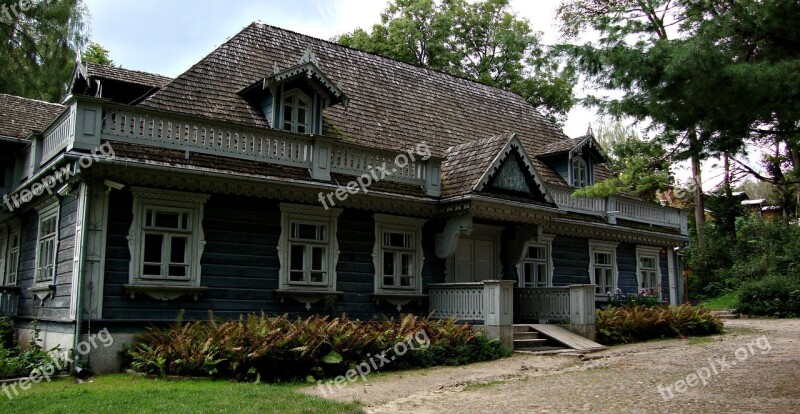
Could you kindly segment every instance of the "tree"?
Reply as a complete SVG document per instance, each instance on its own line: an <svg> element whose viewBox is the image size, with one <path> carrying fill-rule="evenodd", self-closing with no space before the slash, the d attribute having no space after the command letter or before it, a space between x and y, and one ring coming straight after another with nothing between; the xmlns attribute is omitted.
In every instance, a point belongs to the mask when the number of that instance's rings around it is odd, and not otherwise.
<svg viewBox="0 0 800 414"><path fill-rule="evenodd" d="M686 44L681 38L689 28L683 24L687 10L684 0L564 0L558 11L562 32L569 37L574 37L583 32L593 30L601 33L598 41L581 45L562 45L561 50L565 52L588 79L601 89L624 91L624 96L618 99L604 100L591 97L585 103L598 106L604 112L619 117L631 117L639 121L650 122L664 143L677 146L673 159L691 159L693 173L696 182L701 182L701 160L708 155L706 143L711 132L702 129L703 107L689 98L704 79L703 67L683 61L688 51ZM702 245L705 216L702 186L694 186L695 218L698 239ZM672 40L670 32L677 32L678 38Z"/></svg>
<svg viewBox="0 0 800 414"><path fill-rule="evenodd" d="M641 198L648 201L654 201L657 193L665 190L673 184L674 179L670 171L668 157L664 148L660 143L654 140L644 140L631 128L626 126L619 122L601 122L597 133L596 138L603 148L604 154L607 160L606 167L613 173L614 177L576 191L574 195L585 197L606 197L616 194L626 194Z"/></svg>
<svg viewBox="0 0 800 414"><path fill-rule="evenodd" d="M23 2L11 0L1 0L0 5L0 92L15 95L55 102L61 100L65 93L74 62L86 39L85 23L87 12L81 0L48 0L32 2Z"/></svg>
<svg viewBox="0 0 800 414"><path fill-rule="evenodd" d="M83 51L81 55L83 62L89 62L102 65L111 66L115 66L114 62L110 59L108 50L98 43L94 42L90 42Z"/></svg>
<svg viewBox="0 0 800 414"><path fill-rule="evenodd" d="M517 93L558 123L562 123L573 104L572 89L576 79L574 71L552 56L540 43L538 34L533 31L528 20L518 17L511 12L508 0L486 0L475 2L463 0L395 0L390 2L381 16L381 23L373 26L370 32L360 29L333 39L346 46L370 52L423 67L434 69Z"/></svg>

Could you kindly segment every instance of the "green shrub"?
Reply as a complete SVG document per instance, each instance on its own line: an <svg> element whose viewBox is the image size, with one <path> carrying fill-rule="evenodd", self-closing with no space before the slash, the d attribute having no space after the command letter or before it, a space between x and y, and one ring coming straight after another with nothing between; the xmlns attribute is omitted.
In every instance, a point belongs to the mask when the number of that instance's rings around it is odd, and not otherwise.
<svg viewBox="0 0 800 414"><path fill-rule="evenodd" d="M500 358L506 354L499 342L487 339L467 325L457 324L453 321L431 320L410 315L398 321L353 321L346 318L312 317L302 320L292 320L285 316L270 317L262 314L243 317L236 321L222 321L211 317L209 322L178 322L165 329L150 326L128 352L132 368L141 372L157 375L207 376L235 378L242 380L259 379L267 381L279 381L329 377L342 374L355 365L385 351L390 359L395 355L392 349L397 343L411 341L418 346L381 369L392 370L439 365L457 365ZM431 345L425 348L414 337L423 331Z"/></svg>
<svg viewBox="0 0 800 414"><path fill-rule="evenodd" d="M16 331L10 318L6 316L0 315L0 347L3 347L8 350L14 349L16 345Z"/></svg>
<svg viewBox="0 0 800 414"><path fill-rule="evenodd" d="M608 307L597 311L596 324L598 342L608 345L637 342L655 339L692 336L708 335L722 332L722 322L711 313L708 309L686 305L675 307L650 307L639 305L638 306Z"/></svg>
<svg viewBox="0 0 800 414"><path fill-rule="evenodd" d="M737 312L745 314L778 317L800 317L800 279L792 277L770 276L764 279L745 283L738 289L738 297Z"/></svg>

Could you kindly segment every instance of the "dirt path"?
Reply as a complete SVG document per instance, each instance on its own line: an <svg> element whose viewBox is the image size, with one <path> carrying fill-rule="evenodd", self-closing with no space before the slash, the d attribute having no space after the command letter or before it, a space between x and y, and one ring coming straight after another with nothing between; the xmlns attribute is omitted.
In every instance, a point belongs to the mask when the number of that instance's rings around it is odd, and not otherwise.
<svg viewBox="0 0 800 414"><path fill-rule="evenodd" d="M586 412L623 413L714 413L749 412L786 414L800 412L800 320L750 320L727 320L725 335L691 340L669 340L615 347L587 357L516 355L505 360L454 368L443 368L370 376L368 382L350 384L328 397L343 401L358 401L363 404L367 413L556 413ZM321 394L317 386L306 390L312 394ZM704 386L697 375L706 377Z"/></svg>

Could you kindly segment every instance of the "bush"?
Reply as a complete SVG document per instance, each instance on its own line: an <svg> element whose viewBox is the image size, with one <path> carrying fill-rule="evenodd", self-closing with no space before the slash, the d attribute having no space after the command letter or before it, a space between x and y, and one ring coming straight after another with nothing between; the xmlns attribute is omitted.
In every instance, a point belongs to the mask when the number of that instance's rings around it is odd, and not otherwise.
<svg viewBox="0 0 800 414"><path fill-rule="evenodd" d="M738 289L738 297L737 312L745 314L778 317L800 317L800 279L792 277L770 276L764 279L745 283Z"/></svg>
<svg viewBox="0 0 800 414"><path fill-rule="evenodd" d="M0 345L0 379L15 378L29 376L34 370L48 365L52 365L56 373L61 373L67 365L61 361L56 362L55 358L60 358L60 348L55 348L49 351L43 349L35 342L39 335L36 332L28 350L22 351L15 344L15 333L8 318L2 317L0 320L0 336L3 336L3 341ZM34 326L35 332L38 328Z"/></svg>
<svg viewBox="0 0 800 414"><path fill-rule="evenodd" d="M623 293L621 289L617 288L614 296L612 296L608 304L612 307L621 307L644 306L648 307L661 306L668 306L669 302L662 301L659 297L658 291L654 289L643 288L637 293L633 293L627 294Z"/></svg>
<svg viewBox="0 0 800 414"><path fill-rule="evenodd" d="M506 355L499 341L488 340L469 326L449 321L436 321L409 315L399 321L352 321L345 317L335 319L317 316L302 320L291 320L286 316L269 317L262 314L243 317L236 321L222 321L211 317L209 322L178 322L165 329L150 326L128 352L132 368L141 372L157 375L206 376L235 378L241 380L259 379L269 381L281 381L330 377L342 374L355 365L387 350L387 359L396 356L392 348L400 342L416 341L414 335L423 332L430 345L411 350L381 369L391 370L439 365L459 365L472 362L496 359Z"/></svg>
<svg viewBox="0 0 800 414"><path fill-rule="evenodd" d="M14 349L16 345L16 331L14 327L11 319L6 316L0 315L0 346L8 350Z"/></svg>
<svg viewBox="0 0 800 414"><path fill-rule="evenodd" d="M666 338L709 335L722 332L722 322L711 313L708 309L686 305L675 307L649 307L642 305L637 306L607 307L597 311L596 325L598 342L608 345L619 344Z"/></svg>

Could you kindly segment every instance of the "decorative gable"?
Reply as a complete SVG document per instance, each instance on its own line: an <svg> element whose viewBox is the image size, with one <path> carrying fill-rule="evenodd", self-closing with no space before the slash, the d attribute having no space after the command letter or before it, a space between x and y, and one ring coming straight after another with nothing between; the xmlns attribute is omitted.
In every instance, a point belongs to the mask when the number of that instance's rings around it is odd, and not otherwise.
<svg viewBox="0 0 800 414"><path fill-rule="evenodd" d="M487 192L504 193L531 198L535 200L552 203L553 200L535 168L531 162L519 140L513 134L503 148L496 156L474 188L475 192Z"/></svg>

